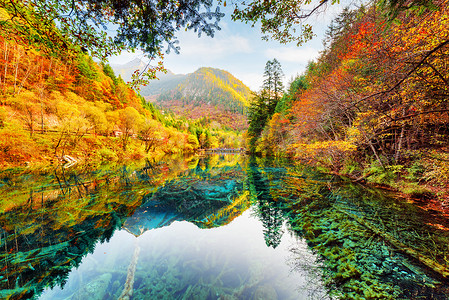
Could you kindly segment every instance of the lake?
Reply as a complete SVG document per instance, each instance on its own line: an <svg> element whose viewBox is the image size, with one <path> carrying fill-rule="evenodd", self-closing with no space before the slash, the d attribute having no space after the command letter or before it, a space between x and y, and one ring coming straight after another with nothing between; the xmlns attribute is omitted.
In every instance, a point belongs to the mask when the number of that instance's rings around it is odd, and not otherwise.
<svg viewBox="0 0 449 300"><path fill-rule="evenodd" d="M260 159L243 155L211 155L203 157L166 157L160 160L136 162L122 165L55 167L37 171L11 169L0 172L0 299L449 299L449 220L440 213L409 202L393 193L356 184L339 177L323 174L312 168L284 161Z"/></svg>

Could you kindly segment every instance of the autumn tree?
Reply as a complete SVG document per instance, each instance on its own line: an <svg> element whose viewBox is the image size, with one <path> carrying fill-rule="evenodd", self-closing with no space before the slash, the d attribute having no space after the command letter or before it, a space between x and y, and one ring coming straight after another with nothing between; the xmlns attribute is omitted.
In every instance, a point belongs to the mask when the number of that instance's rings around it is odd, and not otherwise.
<svg viewBox="0 0 449 300"><path fill-rule="evenodd" d="M73 52L88 51L94 56L105 60L110 55L118 54L125 49L132 51L139 49L146 53L150 60L163 59L163 48L167 46L167 52L172 50L178 54L179 48L176 33L179 29L194 30L200 36L204 34L213 37L216 30L220 30L218 23L224 15L220 11L219 7L212 11L212 2L205 0L189 0L180 2L173 0L151 0L143 2L139 0L124 1L110 0L58 0L48 1L44 0L24 1L0 0L1 15L0 19L1 35L6 38L19 37L19 41L25 44L39 45L39 49L48 54L52 54L70 56ZM156 66L148 64L143 72L137 72L133 78L137 81L142 80L142 73L149 79L155 78L156 71L164 69L160 61Z"/></svg>
<svg viewBox="0 0 449 300"><path fill-rule="evenodd" d="M7 118L7 112L5 108L4 107L0 107L0 128L3 128L5 125Z"/></svg>
<svg viewBox="0 0 449 300"><path fill-rule="evenodd" d="M102 105L97 105L89 103L86 103L82 108L86 117L86 118L89 122L95 134L103 134L107 133L109 125L107 120L106 117L105 112L102 107Z"/></svg>
<svg viewBox="0 0 449 300"><path fill-rule="evenodd" d="M156 147L160 145L162 141L164 129L162 124L153 119L146 118L139 130L140 139L144 142L145 152L147 153L151 151L154 151Z"/></svg>
<svg viewBox="0 0 449 300"><path fill-rule="evenodd" d="M264 155L269 156L282 155L287 149L288 142L289 138L289 126L290 121L279 113L275 113L267 123L262 133L257 145L256 152L262 153Z"/></svg>
<svg viewBox="0 0 449 300"><path fill-rule="evenodd" d="M314 35L311 18L324 13L329 5L340 4L340 2L335 0L309 1L288 0L278 1L272 1L252 0L248 1L238 0L233 3L235 7L231 18L235 21L239 21L251 24L253 27L259 23L262 33L264 34L263 39L268 40L271 38L282 43L296 42L299 46L312 39ZM404 11L413 12L421 12L425 10L434 10L436 1L428 0L383 0L379 2L384 8L389 21L393 21L397 17L399 13Z"/></svg>
<svg viewBox="0 0 449 300"><path fill-rule="evenodd" d="M126 150L129 140L133 135L137 133L139 128L142 124L142 117L136 109L132 107L127 107L124 109L117 111L119 121L118 125L121 130L122 134L121 133L122 144L123 150Z"/></svg>

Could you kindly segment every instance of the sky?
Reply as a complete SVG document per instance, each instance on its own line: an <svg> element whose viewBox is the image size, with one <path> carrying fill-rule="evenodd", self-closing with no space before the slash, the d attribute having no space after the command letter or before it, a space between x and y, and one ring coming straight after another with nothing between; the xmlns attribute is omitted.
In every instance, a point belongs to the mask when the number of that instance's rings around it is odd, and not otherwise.
<svg viewBox="0 0 449 300"><path fill-rule="evenodd" d="M164 57L164 66L175 74L186 74L191 73L202 67L212 67L228 71L254 91L260 90L263 82L263 73L266 62L275 58L280 62L284 73L284 84L287 88L291 79L303 72L308 62L318 57L319 51L323 49L322 42L326 28L341 8L341 6L329 6L325 12L308 20L317 36L312 40L299 47L295 43L281 44L275 40L267 42L260 39L262 35L258 26L252 27L248 24L232 21L230 16L232 11L230 6L220 9L226 16L218 23L222 30L216 31L213 39L203 34L199 39L197 34L192 31L179 31L177 35L181 49L179 54L172 52ZM142 53L123 53L122 55L110 59L110 64L124 64L136 58L143 58Z"/></svg>

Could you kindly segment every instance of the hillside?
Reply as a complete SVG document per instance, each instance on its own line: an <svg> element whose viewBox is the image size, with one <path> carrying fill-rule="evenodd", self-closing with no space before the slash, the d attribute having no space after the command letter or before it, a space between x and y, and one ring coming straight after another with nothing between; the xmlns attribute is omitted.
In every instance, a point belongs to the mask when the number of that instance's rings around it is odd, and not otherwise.
<svg viewBox="0 0 449 300"><path fill-rule="evenodd" d="M386 185L412 195L427 198L433 195L449 204L449 80L449 29L449 1L435 1L436 9L426 10L419 14L405 12L397 15L397 22L388 25L382 11L374 5L344 12L333 22L327 33L326 46L317 60L309 63L306 72L294 81L271 115L264 109L266 100L261 96L251 105L248 135L251 150L267 155L288 155L336 173L344 174L357 180Z"/></svg>
<svg viewBox="0 0 449 300"><path fill-rule="evenodd" d="M180 74L175 74L169 70L165 73L161 72L157 72L157 79L152 81L146 86L140 86L140 93L146 100L155 104L163 110L170 112L188 119L196 120L205 118L208 124L213 123L215 127L221 128L224 127L229 129L241 131L247 128L246 110L251 94L251 90L240 81L228 72L223 70L203 67L192 73L186 75ZM137 70L142 71L145 67L145 63L137 58L127 63L120 65L111 65L115 72L122 77L125 81L129 81L133 72Z"/></svg>
<svg viewBox="0 0 449 300"><path fill-rule="evenodd" d="M164 117L149 103L125 84L121 78L115 76L110 66L106 64L97 64L87 55L74 51L67 51L64 56L48 56L25 42L19 44L13 36L6 38L0 36L1 73L0 78L0 166L8 166L56 163L61 161L96 162L140 158L168 153L191 152L199 146L198 138L205 129L197 126L177 126L178 121ZM220 140L217 133L209 133L209 139Z"/></svg>
<svg viewBox="0 0 449 300"><path fill-rule="evenodd" d="M227 71L211 68L201 68L193 73L187 75L183 81L175 88L159 95L156 102L159 106L191 119L207 118L220 124L239 130L247 128L246 115L246 109L251 93L249 88Z"/></svg>

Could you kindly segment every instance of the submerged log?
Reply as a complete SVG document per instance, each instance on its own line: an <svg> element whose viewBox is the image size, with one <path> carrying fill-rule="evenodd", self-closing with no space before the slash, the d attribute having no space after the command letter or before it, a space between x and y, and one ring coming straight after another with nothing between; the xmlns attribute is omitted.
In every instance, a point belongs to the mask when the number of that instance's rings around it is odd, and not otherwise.
<svg viewBox="0 0 449 300"><path fill-rule="evenodd" d="M69 168L70 167L77 163L77 160L72 157L68 155L64 155L63 154L62 159L67 162L66 163L63 167L65 168Z"/></svg>
<svg viewBox="0 0 449 300"><path fill-rule="evenodd" d="M124 289L118 299L121 300L130 300L133 293L133 289L135 274L135 272L140 251L140 248L137 244L136 246L133 257L132 256L131 262L129 266L126 280L125 284Z"/></svg>
<svg viewBox="0 0 449 300"><path fill-rule="evenodd" d="M64 155L63 154L62 159L68 163L75 163L78 161L72 157L68 155Z"/></svg>
<svg viewBox="0 0 449 300"><path fill-rule="evenodd" d="M371 224L367 222L362 218L337 208L336 209L340 212L344 214L353 219L363 226L374 232L396 248L398 250L416 259L423 264L435 272L441 275L446 278L449 278L449 268L445 266L440 264L434 260L421 254L416 250L406 245L394 237L387 233L382 231L378 228Z"/></svg>

